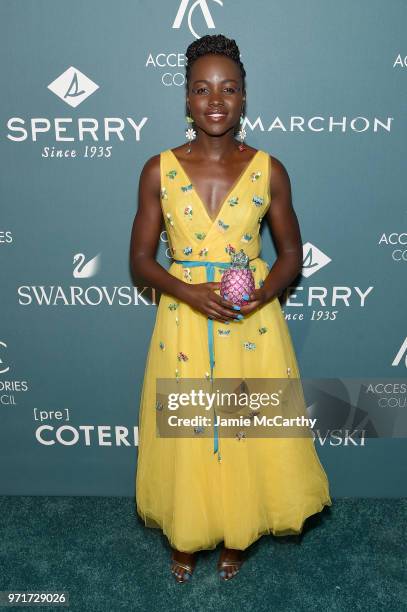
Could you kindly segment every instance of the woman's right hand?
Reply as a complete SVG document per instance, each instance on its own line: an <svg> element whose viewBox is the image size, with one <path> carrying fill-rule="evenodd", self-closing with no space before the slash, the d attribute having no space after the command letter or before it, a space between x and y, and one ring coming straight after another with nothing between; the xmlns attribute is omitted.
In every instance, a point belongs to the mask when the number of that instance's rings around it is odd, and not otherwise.
<svg viewBox="0 0 407 612"><path fill-rule="evenodd" d="M224 299L214 291L220 288L221 282L204 282L206 283L186 284L185 293L182 299L192 307L209 317L220 322L228 322L237 318L240 309L233 308L233 303Z"/></svg>

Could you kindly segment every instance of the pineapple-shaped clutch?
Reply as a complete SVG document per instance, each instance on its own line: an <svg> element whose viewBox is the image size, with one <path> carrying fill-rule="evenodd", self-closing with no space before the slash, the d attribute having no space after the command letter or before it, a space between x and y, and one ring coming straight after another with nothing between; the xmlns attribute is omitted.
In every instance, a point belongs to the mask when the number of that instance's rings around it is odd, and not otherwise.
<svg viewBox="0 0 407 612"><path fill-rule="evenodd" d="M255 289L255 280L252 272L249 267L249 258L241 248L240 251L232 255L231 267L225 270L222 276L221 281L220 293L224 300L227 295L227 300L237 305L242 306L248 302L242 298L244 294L250 295Z"/></svg>

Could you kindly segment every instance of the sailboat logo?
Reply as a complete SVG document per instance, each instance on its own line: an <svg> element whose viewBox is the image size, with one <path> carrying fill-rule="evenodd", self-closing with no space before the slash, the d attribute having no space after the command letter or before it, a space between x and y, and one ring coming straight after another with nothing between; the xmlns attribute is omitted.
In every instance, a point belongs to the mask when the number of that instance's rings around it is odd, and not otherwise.
<svg viewBox="0 0 407 612"><path fill-rule="evenodd" d="M65 102L72 107L76 107L97 90L100 87L79 70L75 67L71 66L51 83L47 87L55 94Z"/></svg>
<svg viewBox="0 0 407 612"><path fill-rule="evenodd" d="M303 245L303 258L302 275L305 277L309 277L333 260L329 257L314 245L308 241L307 243Z"/></svg>

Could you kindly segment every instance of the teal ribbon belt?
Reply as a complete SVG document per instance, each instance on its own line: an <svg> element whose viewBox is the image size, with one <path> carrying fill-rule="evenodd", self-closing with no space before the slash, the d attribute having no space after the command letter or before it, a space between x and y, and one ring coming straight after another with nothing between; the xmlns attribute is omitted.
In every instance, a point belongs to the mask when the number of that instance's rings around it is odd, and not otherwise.
<svg viewBox="0 0 407 612"><path fill-rule="evenodd" d="M174 260L175 263L179 263L184 267L194 267L205 266L206 270L206 276L207 282L213 282L215 275L215 268L230 268L231 262L202 261L196 260ZM211 381L213 381L213 370L215 363L213 333L213 319L207 317L208 348L209 347L210 371ZM218 460L221 461L221 456L219 452L219 443L218 428L215 421L214 426L214 454L218 452Z"/></svg>

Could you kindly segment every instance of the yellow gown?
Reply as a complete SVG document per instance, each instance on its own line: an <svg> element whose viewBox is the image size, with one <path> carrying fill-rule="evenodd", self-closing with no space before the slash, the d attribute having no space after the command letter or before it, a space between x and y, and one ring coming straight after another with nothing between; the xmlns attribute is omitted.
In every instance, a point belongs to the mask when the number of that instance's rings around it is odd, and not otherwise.
<svg viewBox="0 0 407 612"><path fill-rule="evenodd" d="M284 535L301 533L306 518L332 504L327 477L316 452L312 437L264 438L218 438L216 453L212 437L169 438L156 436L156 378L208 378L211 373L211 355L214 359L213 378L299 378L300 374L289 331L277 297L248 315L240 322L223 323L211 320L212 350L210 346L207 316L172 296L162 292L147 357L139 413L139 439L136 484L136 509L146 526L160 528L174 548L187 552L214 548L223 540L225 547L243 550L264 534ZM261 286L270 268L259 255L261 250L260 223L272 202L269 190L270 155L259 149L239 177L223 202L215 219L211 219L199 195L171 148L160 153L161 181L161 204L173 260L167 272L187 283L220 282L223 269L209 262L230 262L230 254L243 248L249 256L256 288Z"/></svg>

